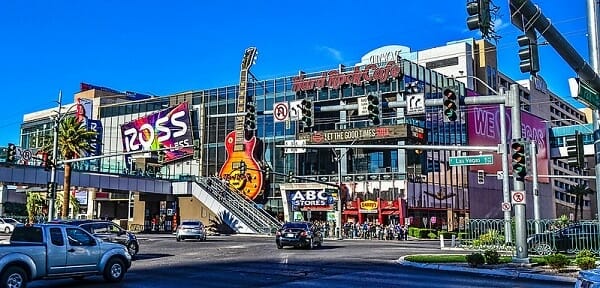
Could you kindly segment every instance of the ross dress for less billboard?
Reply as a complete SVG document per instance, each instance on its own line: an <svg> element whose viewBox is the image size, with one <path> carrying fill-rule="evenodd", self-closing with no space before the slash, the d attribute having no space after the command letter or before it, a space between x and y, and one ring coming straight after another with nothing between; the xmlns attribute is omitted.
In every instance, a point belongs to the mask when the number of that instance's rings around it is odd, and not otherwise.
<svg viewBox="0 0 600 288"><path fill-rule="evenodd" d="M165 163L193 155L193 147L181 148L176 147L192 145L193 141L190 115L187 101L176 106L136 119L121 126L123 150L126 152L135 151L155 151L161 148L178 148L170 150L164 150L165 154Z"/></svg>
<svg viewBox="0 0 600 288"><path fill-rule="evenodd" d="M500 113L498 105L483 105L481 106L470 106L467 114L468 128L468 141L469 145L482 146L497 146L500 142ZM536 140L538 151L537 157L538 175L548 175L549 167L549 159L548 130L543 119L521 110L521 138L529 140ZM483 170L487 173L491 173L495 174L498 171L502 171L502 167L500 154L489 152L494 155L494 165L484 165L470 166L470 171ZM506 114L507 140L509 152L509 173L512 173L510 144L512 138L511 109L506 109ZM539 177L538 181L542 183L549 183L548 177ZM528 169L531 169L531 164L528 162Z"/></svg>

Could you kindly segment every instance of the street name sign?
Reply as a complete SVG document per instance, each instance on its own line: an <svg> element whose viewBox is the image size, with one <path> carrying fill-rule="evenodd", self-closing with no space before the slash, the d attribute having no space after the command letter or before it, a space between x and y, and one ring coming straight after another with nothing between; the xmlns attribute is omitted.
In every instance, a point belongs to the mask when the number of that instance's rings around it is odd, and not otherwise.
<svg viewBox="0 0 600 288"><path fill-rule="evenodd" d="M461 166L484 165L493 165L493 155L474 155L472 156L453 156L449 157L449 165L452 166Z"/></svg>
<svg viewBox="0 0 600 288"><path fill-rule="evenodd" d="M306 152L306 148L294 147L284 148L284 153L289 154L299 154L304 153ZM288 146L302 146L306 145L306 141L304 140L285 140L285 145Z"/></svg>
<svg viewBox="0 0 600 288"><path fill-rule="evenodd" d="M578 98L582 100L593 108L596 109L600 109L600 97L599 93L590 87L580 80L579 81L579 85Z"/></svg>

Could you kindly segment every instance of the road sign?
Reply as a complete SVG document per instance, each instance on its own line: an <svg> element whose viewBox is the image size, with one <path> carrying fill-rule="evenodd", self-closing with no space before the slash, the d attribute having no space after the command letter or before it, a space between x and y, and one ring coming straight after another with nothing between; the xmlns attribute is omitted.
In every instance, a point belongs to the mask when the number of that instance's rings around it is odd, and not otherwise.
<svg viewBox="0 0 600 288"><path fill-rule="evenodd" d="M367 115L369 114L368 105L368 97L366 96L364 97L359 97L358 100L358 115L360 116Z"/></svg>
<svg viewBox="0 0 600 288"><path fill-rule="evenodd" d="M289 119L292 120L298 120L301 118L302 112L302 108L301 110L302 104L302 100L298 100L294 101L290 101L289 104Z"/></svg>
<svg viewBox="0 0 600 288"><path fill-rule="evenodd" d="M509 211L511 211L512 206L511 203L507 202L502 202L501 207L502 207L502 211L504 212Z"/></svg>
<svg viewBox="0 0 600 288"><path fill-rule="evenodd" d="M285 146L301 146L306 145L306 141L304 140L285 140ZM299 154L304 153L306 152L306 148L285 148L284 151L284 153L289 154Z"/></svg>
<svg viewBox="0 0 600 288"><path fill-rule="evenodd" d="M418 93L420 94L410 94L406 96L406 102L407 106L406 113L408 115L425 114L425 98L423 93Z"/></svg>
<svg viewBox="0 0 600 288"><path fill-rule="evenodd" d="M594 109L600 109L600 97L599 93L590 87L580 80L579 81L579 89L578 94L577 94L579 99L582 100L589 105Z"/></svg>
<svg viewBox="0 0 600 288"><path fill-rule="evenodd" d="M526 204L525 195L525 191L511 191L511 200L512 204Z"/></svg>
<svg viewBox="0 0 600 288"><path fill-rule="evenodd" d="M453 156L449 157L449 165L452 166L460 166L483 165L493 165L493 155L474 155L472 156Z"/></svg>
<svg viewBox="0 0 600 288"><path fill-rule="evenodd" d="M21 159L25 161L30 161L32 158L32 151L28 149L25 149L21 151Z"/></svg>
<svg viewBox="0 0 600 288"><path fill-rule="evenodd" d="M288 120L289 113L289 109L288 102L279 102L274 104L273 108L273 112L274 122L282 122L286 120Z"/></svg>

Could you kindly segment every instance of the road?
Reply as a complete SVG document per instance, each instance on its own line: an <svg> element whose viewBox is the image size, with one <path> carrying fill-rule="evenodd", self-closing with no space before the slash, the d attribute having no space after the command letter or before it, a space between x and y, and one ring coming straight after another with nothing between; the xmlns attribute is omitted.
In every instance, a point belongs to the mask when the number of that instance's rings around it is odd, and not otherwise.
<svg viewBox="0 0 600 288"><path fill-rule="evenodd" d="M142 235L140 253L122 282L109 287L142 287L146 288L159 287L412 287L462 287L572 287L572 284L566 285L557 283L525 281L477 275L419 269L401 266L395 262L400 256L418 253L452 253L439 250L439 243L434 241L394 241L358 240L326 241L323 247L313 250L286 248L278 250L272 237L242 236L210 236L206 242L187 241L178 242L170 235ZM91 277L79 281L70 279L39 281L32 282L29 287L108 287L101 277Z"/></svg>

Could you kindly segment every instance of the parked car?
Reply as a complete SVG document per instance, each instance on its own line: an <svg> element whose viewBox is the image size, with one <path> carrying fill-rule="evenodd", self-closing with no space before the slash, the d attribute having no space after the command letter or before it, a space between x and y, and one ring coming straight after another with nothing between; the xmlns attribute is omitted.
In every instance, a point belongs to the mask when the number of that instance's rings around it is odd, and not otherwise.
<svg viewBox="0 0 600 288"><path fill-rule="evenodd" d="M177 228L175 235L176 235L176 241L178 242L182 240L190 239L194 239L204 241L206 240L206 229L203 223L199 220L183 220Z"/></svg>
<svg viewBox="0 0 600 288"><path fill-rule="evenodd" d="M578 223L557 230L531 235L527 240L529 251L541 255L549 255L555 252L560 252L573 253L580 250L587 249L594 251L596 251L600 248L598 240L599 236L598 229L598 225L594 223Z"/></svg>
<svg viewBox="0 0 600 288"><path fill-rule="evenodd" d="M586 270L580 271L578 275L577 280L574 287L577 288L600 288L600 269L592 269L590 270Z"/></svg>
<svg viewBox="0 0 600 288"><path fill-rule="evenodd" d="M20 225L15 228L11 236L9 244L0 245L0 287L22 288L26 287L28 282L41 279L71 278L80 279L87 276L96 275L102 275L107 282L118 282L122 280L124 275L131 265L131 257L125 248L121 245L101 241L82 229L71 225L57 224L35 224L31 225Z"/></svg>
<svg viewBox="0 0 600 288"><path fill-rule="evenodd" d="M312 249L316 247L321 247L323 242L323 236L320 230L310 222L286 222L276 233L276 244L278 249L282 249L285 246L304 247Z"/></svg>
<svg viewBox="0 0 600 288"><path fill-rule="evenodd" d="M7 234L11 233L18 224L22 224L22 223L12 218L0 218L0 231L5 233Z"/></svg>
<svg viewBox="0 0 600 288"><path fill-rule="evenodd" d="M68 224L78 226L82 228L91 234L105 241L122 244L126 247L130 255L135 258L139 251L139 243L135 234L122 228L118 225L110 221L100 220L69 220L67 221L57 221L60 223Z"/></svg>

